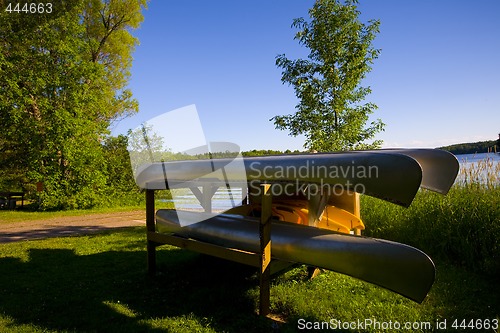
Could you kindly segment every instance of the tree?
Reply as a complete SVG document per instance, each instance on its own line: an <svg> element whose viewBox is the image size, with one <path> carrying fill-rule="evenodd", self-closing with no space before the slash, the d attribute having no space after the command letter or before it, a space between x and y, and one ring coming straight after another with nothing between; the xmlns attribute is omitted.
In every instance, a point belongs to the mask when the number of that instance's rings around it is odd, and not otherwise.
<svg viewBox="0 0 500 333"><path fill-rule="evenodd" d="M94 0L70 0L53 3L52 13L38 14L9 13L2 11L0 16L0 121L2 128L0 135L0 167L2 174L15 172L19 187L29 192L39 180L44 183L44 192L38 194L42 209L63 208L85 208L95 206L106 192L107 176L105 166L107 162L102 142L108 131L109 123L114 119L137 110L137 103L126 89L129 73L131 54L137 41L131 37L129 29L137 27L142 19L140 11L146 0L136 0L137 7L132 5L132 1ZM94 49L95 41L99 41L100 48ZM126 8L120 4L129 4ZM104 28L98 29L100 23ZM100 36L104 31L106 37Z"/></svg>
<svg viewBox="0 0 500 333"><path fill-rule="evenodd" d="M100 118L104 120L112 120L136 112L138 108L137 102L133 98L130 90L124 89L130 76L130 70L132 63L132 53L138 41L128 30L138 28L143 19L141 8L147 6L146 0L87 0L83 12L83 23L85 30L84 39L87 47L86 51L90 61L104 65L104 79L105 83L101 88L106 89L102 96L102 101L105 105L100 111Z"/></svg>
<svg viewBox="0 0 500 333"><path fill-rule="evenodd" d="M346 0L345 4L341 4L339 0L317 0L309 11L310 21L300 17L294 20L292 26L299 29L294 38L302 45L310 49L308 59L289 60L284 54L276 56L276 65L282 69L282 82L293 86L299 102L294 114L271 117L277 129L290 131L291 137L304 134L306 138L304 147L311 150L328 151L377 148L381 145L381 141L377 140L371 143L366 142L374 137L377 132L382 131L385 126L380 119L373 121L365 128L370 115L378 107L372 103L359 104L372 90L368 87L361 87L360 83L371 69L371 65L381 51L372 47L372 42L379 31L379 20L371 20L368 25L361 23L358 18L360 13L357 9L356 0Z"/></svg>
<svg viewBox="0 0 500 333"><path fill-rule="evenodd" d="M135 182L132 170L130 157L127 149L128 147L128 137L124 135L120 135L116 137L108 136L103 143L104 154L106 159L106 162L104 171L107 179L106 190L106 196L116 202L123 204L135 205L144 200L144 196L140 191Z"/></svg>

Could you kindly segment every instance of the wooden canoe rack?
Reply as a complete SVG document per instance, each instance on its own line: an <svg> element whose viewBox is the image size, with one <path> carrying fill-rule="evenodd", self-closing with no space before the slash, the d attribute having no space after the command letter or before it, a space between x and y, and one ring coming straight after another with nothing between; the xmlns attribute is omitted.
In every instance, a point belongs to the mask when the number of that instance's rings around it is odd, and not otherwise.
<svg viewBox="0 0 500 333"><path fill-rule="evenodd" d="M171 245L209 255L240 263L258 268L259 272L259 314L265 316L270 313L270 278L272 273L279 271L291 265L291 263L275 260L271 260L271 237L272 197L270 189L271 184L261 184L261 202L262 208L261 212L259 232L260 240L260 251L256 253L223 247L209 243L167 234L156 232L155 203L155 198L154 189L146 189L146 212L148 267L149 274L154 275L156 272L156 247L163 245ZM209 209L208 201L206 197L201 201L206 211ZM216 191L206 191L207 194L212 196Z"/></svg>

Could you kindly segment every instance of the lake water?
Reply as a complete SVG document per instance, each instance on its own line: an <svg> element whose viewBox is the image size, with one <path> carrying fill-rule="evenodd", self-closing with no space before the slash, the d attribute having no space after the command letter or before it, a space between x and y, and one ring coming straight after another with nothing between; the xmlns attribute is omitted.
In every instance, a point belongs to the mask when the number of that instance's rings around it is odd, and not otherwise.
<svg viewBox="0 0 500 333"><path fill-rule="evenodd" d="M225 188L219 188L212 198L212 211L224 211L231 208L235 206L239 206L242 201L242 192L241 188L236 188L229 192L229 190ZM175 200L164 200L170 202L175 202L176 209L187 210L198 210L202 211L203 209L197 198L194 196L190 190L183 189L181 190L175 190L171 192Z"/></svg>
<svg viewBox="0 0 500 333"><path fill-rule="evenodd" d="M496 163L500 162L500 153L494 154L496 153L479 153L477 154L468 154L456 155L457 159L459 160L460 164L469 163L475 163L486 160L491 160Z"/></svg>
<svg viewBox="0 0 500 333"><path fill-rule="evenodd" d="M456 155L457 158L460 164L460 170L455 183L466 183L471 181L474 182L478 182L489 185L496 185L500 184L500 154L490 153L482 153L478 154L470 154Z"/></svg>
<svg viewBox="0 0 500 333"><path fill-rule="evenodd" d="M481 153L479 154L470 154L456 155L460 165L460 171L457 177L456 183L464 182L472 176L482 182L486 182L488 178L491 178L491 172L496 172L497 179L500 183L500 175L497 174L500 167L500 154L490 153ZM215 211L223 211L241 203L242 199L242 193L241 189L233 189L230 197L230 192L224 188L220 188L215 194L212 201L212 209ZM175 203L177 209L188 210L203 210L196 197L188 190L183 189L174 191L175 200L167 200ZM490 170L482 170L486 164ZM469 172L464 171L469 170Z"/></svg>

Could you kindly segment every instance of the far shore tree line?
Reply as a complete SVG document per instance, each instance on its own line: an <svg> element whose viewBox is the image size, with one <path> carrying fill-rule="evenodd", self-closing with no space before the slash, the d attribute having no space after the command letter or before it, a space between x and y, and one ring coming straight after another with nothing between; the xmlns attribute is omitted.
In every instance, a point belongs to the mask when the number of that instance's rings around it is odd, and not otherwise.
<svg viewBox="0 0 500 333"><path fill-rule="evenodd" d="M499 140L494 140L482 141L470 143L463 143L440 147L438 149L446 150L456 155L465 154L490 153L495 152L500 153L500 133L499 136Z"/></svg>

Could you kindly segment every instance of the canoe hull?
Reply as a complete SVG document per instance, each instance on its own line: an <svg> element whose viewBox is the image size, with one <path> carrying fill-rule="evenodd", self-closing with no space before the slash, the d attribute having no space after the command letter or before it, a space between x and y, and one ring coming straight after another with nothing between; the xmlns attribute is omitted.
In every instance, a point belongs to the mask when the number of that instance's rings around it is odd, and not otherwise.
<svg viewBox="0 0 500 333"><path fill-rule="evenodd" d="M358 236L348 235L328 230L282 222L273 221L271 235L271 251L273 258L293 262L301 263L334 271L355 277L391 290L415 301L422 302L434 282L435 268L431 259L423 252L410 246L389 241ZM157 232L173 234L230 248L254 252L259 251L259 221L253 218L236 215L189 212L170 210L158 210L156 218ZM190 219L198 223L184 223ZM184 221L182 226L178 221Z"/></svg>
<svg viewBox="0 0 500 333"><path fill-rule="evenodd" d="M239 159L215 159L160 162L144 164L136 176L136 183L142 188L152 189L183 188L208 184L224 187L231 185L245 186L255 181L282 184L314 183L329 186L334 190L340 187L347 191L362 193L395 203L406 207L410 205L420 186L445 194L454 181L458 171L458 162L454 156L448 152L431 149L381 150L334 153L306 154L238 158Z"/></svg>

